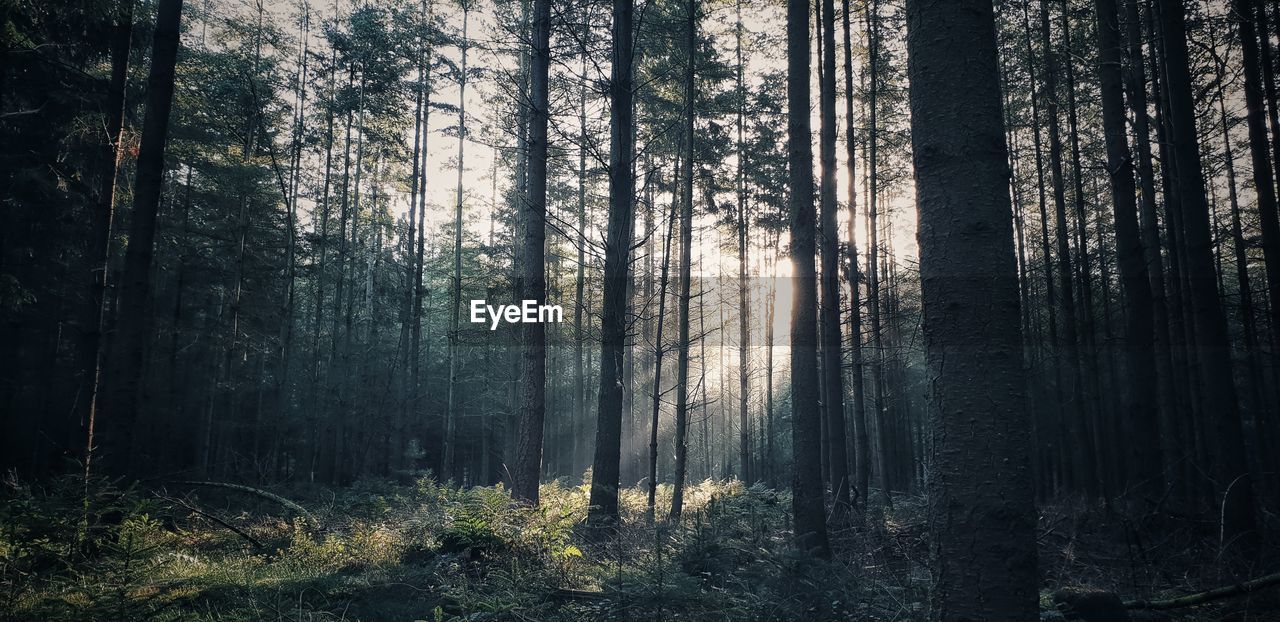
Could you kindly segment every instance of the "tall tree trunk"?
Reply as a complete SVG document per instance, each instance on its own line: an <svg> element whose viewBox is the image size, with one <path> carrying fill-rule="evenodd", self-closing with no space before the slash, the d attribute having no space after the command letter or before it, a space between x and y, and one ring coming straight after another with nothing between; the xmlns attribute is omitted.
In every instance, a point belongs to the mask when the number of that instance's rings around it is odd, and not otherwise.
<svg viewBox="0 0 1280 622"><path fill-rule="evenodd" d="M1095 496L1100 492L1095 468L1096 452L1086 419L1083 371L1078 348L1079 340L1069 239L1069 226L1066 215L1065 184L1062 160L1062 145L1058 123L1057 83L1058 55L1053 51L1048 6L1043 1L1040 8L1041 30L1046 66L1045 88L1047 123L1049 128L1050 162L1054 201L1059 280L1061 291L1060 306L1063 328L1060 347L1071 368L1071 408L1064 414L1071 439L1066 443L1073 449L1068 459L1071 480L1077 488Z"/></svg>
<svg viewBox="0 0 1280 622"><path fill-rule="evenodd" d="M931 381L932 466L929 471L928 508L934 552L933 619L1035 619L1039 613L1035 539L1036 519L1029 456L1029 420L1025 412L1019 308L1008 186L1007 151L1002 123L996 38L992 3L986 0L907 0L907 15L912 145L920 223L920 259L924 340Z"/></svg>
<svg viewBox="0 0 1280 622"><path fill-rule="evenodd" d="M1225 103L1227 74L1226 63L1217 50L1212 31L1210 37L1210 48L1217 67L1219 81L1215 99L1218 110L1223 148L1223 158L1227 179L1228 198L1231 217L1231 233L1239 300L1239 318L1243 336L1248 382L1247 404L1248 412L1257 414L1266 406L1262 395L1263 383L1258 352L1259 342L1256 329L1246 248L1241 224L1234 151L1231 144L1230 129ZM1259 427L1256 436L1259 446L1258 456L1270 456L1262 449L1266 446L1265 431ZM1218 256L1219 290L1224 290L1221 280L1225 274L1221 267L1221 256L1220 251ZM1269 173L1263 177L1269 181Z"/></svg>
<svg viewBox="0 0 1280 622"><path fill-rule="evenodd" d="M846 144L846 190L849 212L847 227L848 278L850 285L850 313L849 317L852 358L852 395L854 419L854 475L851 483L859 498L854 500L865 504L868 498L871 467L870 444L867 426L862 339L861 280L855 231L855 224L857 216L856 165L856 151L857 137L855 133L851 21L850 16L851 8L849 0L843 0L843 25Z"/></svg>
<svg viewBox="0 0 1280 622"><path fill-rule="evenodd" d="M748 291L748 267L749 258L748 233L749 223L744 172L744 154L743 141L746 93L743 78L743 47L742 0L736 2L736 55L737 59L736 78L737 113L736 118L736 151L737 155L736 174L739 270L738 281L739 307L739 409L740 413L739 456L742 481L751 483L760 476L751 469L750 440L748 421L750 325L750 309Z"/></svg>
<svg viewBox="0 0 1280 622"><path fill-rule="evenodd" d="M585 45L580 49L579 118L578 161L577 174L577 252L574 306L574 378L573 393L574 407L571 429L575 445L580 434L578 427L585 423L587 405L586 372L584 368L584 349L586 337L583 324L585 304L584 291L585 286L587 209L586 202L586 169L588 132L586 107L587 101L587 52ZM590 26L587 11L583 13L583 42L589 36ZM579 466L575 451L570 459L571 475L577 475Z"/></svg>
<svg viewBox="0 0 1280 622"><path fill-rule="evenodd" d="M151 261L153 256L157 217L163 184L164 162L179 42L182 0L160 0L158 4L151 61L147 84L146 110L140 143L134 191L134 207L119 296L116 334L103 383L106 392L103 411L105 415L100 453L94 456L94 432L97 422L91 420L88 435L90 443L89 455L98 460L103 472L114 475L133 475L133 437L139 399L142 366L152 320L148 303L151 292Z"/></svg>
<svg viewBox="0 0 1280 622"><path fill-rule="evenodd" d="M1174 471L1171 465L1176 455L1172 450L1177 448L1169 441L1174 438L1176 401L1170 345L1170 333L1164 275L1164 260L1161 251L1151 146L1145 66L1142 48L1142 22L1136 0L1124 0L1125 22L1125 37L1129 60L1126 81L1129 109L1132 115L1135 140L1138 150L1137 171L1141 193L1140 229L1152 300L1153 344L1157 385L1157 401L1160 426L1159 438L1162 458L1163 482L1168 486Z"/></svg>
<svg viewBox="0 0 1280 622"><path fill-rule="evenodd" d="M791 377L793 476L792 499L797 549L821 558L831 557L827 534L820 458L821 434L818 394L815 252L815 217L812 172L812 153L810 119L809 3L805 0L788 0L787 21L788 180L791 245L795 291L791 325Z"/></svg>
<svg viewBox="0 0 1280 622"><path fill-rule="evenodd" d="M850 503L850 487L846 441L844 405L842 340L840 321L840 259L836 173L836 61L834 0L821 0L823 70L820 87L820 159L822 171L820 181L821 281L822 295L821 306L823 374L823 399L826 405L831 482L834 500L837 509ZM742 408L745 415L745 395Z"/></svg>
<svg viewBox="0 0 1280 622"><path fill-rule="evenodd" d="M1080 338L1085 351L1079 354L1084 371L1084 387L1089 403L1085 411L1085 425L1094 453L1093 463L1094 479L1103 498L1109 500L1111 495L1108 475L1122 466L1111 458L1111 445L1103 441L1103 425L1109 418L1103 404L1099 354L1095 329L1093 280L1088 241L1088 217L1085 203L1084 176L1080 145L1073 42L1068 0L1063 0L1063 9L1060 19L1063 41L1062 63L1067 97L1068 141L1072 172L1077 266L1080 283Z"/></svg>
<svg viewBox="0 0 1280 622"><path fill-rule="evenodd" d="M879 134L878 119L880 68L879 0L873 0L866 4L869 86L867 139L868 193L867 227L868 245L868 311L870 322L872 348L871 375L876 443L882 498L886 505L892 507L888 453L889 441L887 430L884 376L884 345L882 337L879 272L879 225L878 221L879 195Z"/></svg>
<svg viewBox="0 0 1280 622"><path fill-rule="evenodd" d="M543 305L546 301L545 221L546 215L550 45L550 0L534 0L533 21L529 151L528 190L522 203L523 220L522 295ZM535 322L522 326L521 406L515 464L513 496L537 506L539 498L538 488L542 459L546 380L546 344L544 323Z"/></svg>
<svg viewBox="0 0 1280 622"><path fill-rule="evenodd" d="M1203 413L1215 413L1213 420L1208 422L1216 488L1222 495L1222 513L1224 529L1231 536L1252 531L1255 525L1253 490L1244 453L1242 427L1234 382L1226 321L1219 301L1213 262L1208 208L1200 158L1191 80L1188 64L1184 9L1180 0L1159 0L1160 28L1164 40L1163 55L1169 106L1171 152L1175 160L1176 183L1182 208L1182 229L1186 239L1187 271L1195 328L1196 345L1203 381L1201 394Z"/></svg>
<svg viewBox="0 0 1280 622"><path fill-rule="evenodd" d="M684 486L687 475L688 382L690 339L689 318L692 248L693 192L694 188L693 179L695 144L694 130L696 111L695 59L696 55L697 5L695 0L689 0L686 5L686 36L687 54L684 76L683 138L681 143L684 151L683 160L680 230L681 252L677 318L677 361L675 423L675 473L670 518L678 521L683 509Z"/></svg>
<svg viewBox="0 0 1280 622"><path fill-rule="evenodd" d="M80 391L84 397L83 410L78 411L77 431L85 435L75 442L83 442L84 473L87 485L92 460L93 430L99 405L104 357L103 336L108 318L105 298L110 260L110 242L113 237L115 198L123 152L121 148L125 118L126 104L125 94L133 29L133 0L124 0L115 17L111 41L111 73L103 108L106 134L101 145L99 183L94 205L90 213L91 228L90 246L87 253L91 270L88 295L83 309L79 355Z"/></svg>
<svg viewBox="0 0 1280 622"><path fill-rule="evenodd" d="M1262 235L1268 295L1271 302L1269 308L1272 327L1272 350L1280 353L1280 219L1277 215L1277 199L1270 172L1280 172L1280 112L1277 108L1275 78L1265 6L1258 0L1234 0L1233 7L1238 20L1243 54L1248 131ZM1253 409L1259 456L1263 456L1265 471L1279 464L1272 456L1271 444L1273 432L1268 424L1265 404L1258 389L1260 382L1252 382L1254 393ZM1271 127L1272 147L1276 150L1273 162L1266 141L1266 123L1263 119L1263 94ZM1254 346L1249 342L1251 377L1257 377ZM1260 32L1254 29L1253 16L1261 27ZM1255 44L1261 41L1261 58ZM1259 66L1263 83L1259 89Z"/></svg>
<svg viewBox="0 0 1280 622"><path fill-rule="evenodd" d="M651 395L651 415L649 429L647 520L651 525L655 520L658 476L657 470L658 458L658 432L661 397L662 366L665 352L663 337L666 314L666 303L671 255L672 237L677 216L678 194L675 190L679 181L679 159L677 156L676 173L673 179L673 189L671 206L667 219L667 232L664 239L662 267L657 295L658 305L656 336L654 342L654 362Z"/></svg>
<svg viewBox="0 0 1280 622"><path fill-rule="evenodd" d="M1040 225L1040 242L1050 348L1057 348L1059 343L1056 292L1049 232L1050 221L1048 216L1039 102L1042 94L1036 72L1037 62L1032 44L1032 30L1029 12L1030 1L1023 4L1023 30L1031 88L1032 131L1037 183L1037 200ZM1050 354L1046 357L1052 360L1055 406L1051 412L1054 418L1053 431L1044 436L1057 441L1050 441L1048 449L1050 456L1048 462L1058 472L1053 475L1053 481L1060 482L1069 465L1063 446L1068 443L1066 401L1063 389L1063 365L1060 356Z"/></svg>
<svg viewBox="0 0 1280 622"><path fill-rule="evenodd" d="M634 0L613 0L612 57L610 87L610 115L611 137L609 175L610 206L605 246L604 284L601 335L602 343L595 454L589 504L589 520L597 524L617 522L618 516L618 497L621 442L622 372L627 326L626 316L634 193L634 178L631 164L633 157L633 67L634 45L632 29Z"/></svg>
<svg viewBox="0 0 1280 622"><path fill-rule="evenodd" d="M1128 439L1126 461L1129 483L1120 490L1133 488L1152 498L1161 491L1159 435L1150 432L1161 429L1157 411L1157 380L1153 345L1154 331L1152 297L1143 246L1138 225L1135 181L1125 124L1126 114L1123 97L1122 52L1118 10L1115 0L1094 0L1097 26L1098 67L1107 158L1107 168L1111 183L1118 263L1122 279L1127 321L1124 349L1127 390L1124 395L1124 414L1122 429Z"/></svg>
<svg viewBox="0 0 1280 622"><path fill-rule="evenodd" d="M1277 104L1277 91L1268 16L1264 3L1259 0L1236 0L1234 4L1240 24L1246 75L1246 99L1250 124L1250 143L1254 141L1253 117L1258 114L1256 108L1260 105L1255 101L1258 96L1256 78L1257 67L1261 66L1267 114L1271 132L1271 145L1274 152L1271 162L1274 171L1280 176L1280 108ZM1272 327L1272 348L1275 353L1280 353L1280 305L1274 301L1280 301L1280 217L1273 191L1271 203L1264 203L1259 192L1259 208L1262 233L1268 295L1272 303L1269 310ZM1251 34L1255 34L1260 44L1260 58L1254 52ZM1260 420L1260 431L1264 440L1272 431ZM1249 22L1256 15L1258 27L1254 33L1246 33L1246 28L1251 31L1255 30ZM1251 3L1254 9L1254 16L1246 12Z"/></svg>
<svg viewBox="0 0 1280 622"><path fill-rule="evenodd" d="M470 13L470 3L463 3L463 27L461 47L461 60L459 78L459 112L457 177L455 211L453 269L451 288L451 309L448 342L448 386L446 410L443 425L444 429L443 452L441 467L442 479L447 480L455 476L456 431L457 417L459 321L461 311L463 210L464 172L464 152L466 136L465 90L467 81L467 56L469 45L467 31Z"/></svg>
<svg viewBox="0 0 1280 622"><path fill-rule="evenodd" d="M418 192L417 245L414 261L415 267L412 284L413 298L411 314L410 363L409 379L411 403L418 409L420 389L420 367L424 357L421 353L423 308L424 296L426 288L423 281L425 264L426 203L430 107L431 87L431 48L428 44L423 52L425 73L423 77L423 107L421 112L422 140ZM423 0L424 25L430 25L433 15L431 0ZM411 424L413 437L416 438L424 432L420 427ZM413 424L419 423L416 416L410 416ZM430 352L428 340L427 359L429 364Z"/></svg>

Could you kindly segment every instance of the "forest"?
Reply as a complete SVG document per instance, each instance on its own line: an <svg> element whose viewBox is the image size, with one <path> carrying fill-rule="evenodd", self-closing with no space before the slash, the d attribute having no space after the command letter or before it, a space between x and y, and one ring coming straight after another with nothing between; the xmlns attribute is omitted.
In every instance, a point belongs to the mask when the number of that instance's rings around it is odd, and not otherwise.
<svg viewBox="0 0 1280 622"><path fill-rule="evenodd" d="M0 0L0 621L509 620L1084 620L1279 620L1280 610L1280 1L1254 0Z"/></svg>

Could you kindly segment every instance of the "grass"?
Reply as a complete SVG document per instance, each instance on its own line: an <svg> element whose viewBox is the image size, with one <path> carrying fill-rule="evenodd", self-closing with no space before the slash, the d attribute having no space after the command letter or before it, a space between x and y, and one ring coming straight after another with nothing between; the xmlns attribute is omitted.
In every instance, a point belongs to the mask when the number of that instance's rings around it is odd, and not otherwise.
<svg viewBox="0 0 1280 622"><path fill-rule="evenodd" d="M928 582L927 548L921 500L900 495L893 510L862 524L833 528L836 562L804 560L790 549L789 495L732 481L704 481L689 488L683 520L649 525L645 519L646 489L623 490L621 524L605 539L585 528L588 489L558 481L543 485L539 508L520 507L500 486L462 490L424 477L411 486L369 480L346 489L300 488L279 492L314 511L323 526L314 528L280 508L234 492L199 490L199 498L164 491L118 490L98 486L86 513L81 482L65 480L36 485L8 482L0 511L0 620L197 620L201 621L446 620L923 620ZM1084 583L1126 593L1162 582L1152 569L1112 568L1096 560L1114 534L1084 510L1043 517L1041 555L1047 595L1053 587ZM669 508L670 486L660 486L657 508ZM1186 574L1163 582L1170 590L1190 581Z"/></svg>

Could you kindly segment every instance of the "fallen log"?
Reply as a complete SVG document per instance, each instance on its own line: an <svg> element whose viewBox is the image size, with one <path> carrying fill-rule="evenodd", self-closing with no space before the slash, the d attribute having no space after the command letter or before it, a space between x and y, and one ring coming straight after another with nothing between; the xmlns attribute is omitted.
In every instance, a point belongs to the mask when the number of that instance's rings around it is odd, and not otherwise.
<svg viewBox="0 0 1280 622"><path fill-rule="evenodd" d="M1126 608L1141 610L1147 609L1156 610L1171 609L1198 605L1212 601L1253 592L1273 585L1280 584L1280 572L1247 581L1175 598L1149 601L1145 600L1132 600L1123 602Z"/></svg>
<svg viewBox="0 0 1280 622"><path fill-rule="evenodd" d="M317 518L304 507L293 501L271 492L253 487L233 483L204 481L172 481L171 484L220 488L246 493L265 498L293 511L304 518L312 528L318 529L321 525Z"/></svg>

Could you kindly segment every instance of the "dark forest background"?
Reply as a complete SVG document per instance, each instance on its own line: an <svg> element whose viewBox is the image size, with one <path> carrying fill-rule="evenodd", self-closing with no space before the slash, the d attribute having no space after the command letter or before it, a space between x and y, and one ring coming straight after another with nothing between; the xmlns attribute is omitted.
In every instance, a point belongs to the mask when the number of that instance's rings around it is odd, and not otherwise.
<svg viewBox="0 0 1280 622"><path fill-rule="evenodd" d="M697 590L721 590L723 619L877 618L907 617L1013 619L1087 611L1193 607L1168 597L1231 584L1236 598L1277 583L1274 550L1280 482L1280 109L1277 86L1280 5L1262 0L689 1L400 0L273 3L262 0L9 0L0 7L0 466L7 475L0 545L7 602L22 616L118 619L165 616L217 597L168 600L129 591L164 582L119 559L149 558L202 528L262 553L334 570L377 567L432 585L386 619L458 616L515 603L558 603L533 619L660 618L664 607L703 619ZM498 305L530 299L563 306L564 322L498 326L470 322L471 300ZM629 549L648 551L635 572L677 573L629 610L622 568ZM492 572L524 563L548 573L505 577L551 593L492 594ZM1263 595L1242 605L1170 615L1267 619L1276 604ZM479 575L458 597L453 570L404 570L425 550ZM386 554L353 562L323 549L378 551L385 526ZM131 528L155 548L125 548ZM228 604L225 619L258 619ZM330 600L306 611L335 616ZM328 582L313 593L346 594Z"/></svg>

